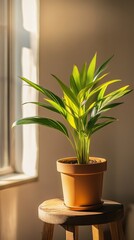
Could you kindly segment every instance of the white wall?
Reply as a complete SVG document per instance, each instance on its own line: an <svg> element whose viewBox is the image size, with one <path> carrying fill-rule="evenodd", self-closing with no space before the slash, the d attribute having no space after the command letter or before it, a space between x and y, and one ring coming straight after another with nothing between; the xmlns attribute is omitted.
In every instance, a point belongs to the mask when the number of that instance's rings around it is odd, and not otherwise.
<svg viewBox="0 0 134 240"><path fill-rule="evenodd" d="M114 53L115 56L110 65L111 78L115 77L123 79L124 84L130 84L132 88L134 87L133 78L134 48L134 27L133 29L134 16L133 12L134 4L131 0L126 1L86 0L70 0L66 1L60 0L40 0L41 5L40 54L40 83L58 93L57 85L49 74L53 73L59 76L67 82L73 64L75 63L81 66L84 61L88 62L95 52L98 51L98 62L103 61ZM73 154L68 143L61 134L46 128L40 127L40 132L39 136L40 142L40 146L39 181L21 186L1 191L0 194L0 232L1 240L37 240L41 239L42 224L37 215L37 207L43 200L62 196L60 181L59 175L56 170L55 163L57 158ZM104 196L106 198L123 202L126 206L130 203L134 203L134 189L133 191L134 176L133 172L134 166L133 158L134 158L133 142L134 126L134 112L133 105L134 95L132 94L124 98L125 104L115 110L114 115L120 119L118 122L108 127L93 137L91 148L92 155L101 156L108 159L108 170L105 175ZM61 228L57 228L55 239L63 239L64 232ZM128 236L127 240L133 240L132 231L133 226L130 224L127 229ZM128 222L134 218L133 210L128 213ZM44 110L39 110L42 115Z"/></svg>

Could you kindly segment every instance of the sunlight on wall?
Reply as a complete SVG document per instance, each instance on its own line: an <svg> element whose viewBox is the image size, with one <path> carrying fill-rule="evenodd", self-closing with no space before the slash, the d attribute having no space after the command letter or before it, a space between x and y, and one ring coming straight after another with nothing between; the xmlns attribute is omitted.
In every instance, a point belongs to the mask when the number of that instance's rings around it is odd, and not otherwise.
<svg viewBox="0 0 134 240"><path fill-rule="evenodd" d="M45 37L48 37L50 42L53 44L61 44L61 42L70 42L74 41L76 42L80 40L79 37L86 37L88 31L89 29L92 34L97 31L95 29L99 30L99 15L96 8L95 8L94 4L90 3L90 9L88 1L78 1L77 4L73 0L70 5L70 1L61 1L56 2L52 1L49 5L48 3L46 10L44 7L44 11L46 22L44 22L44 23L47 33ZM47 29L47 24L49 21L49 26ZM63 21L60 19L64 19Z"/></svg>
<svg viewBox="0 0 134 240"><path fill-rule="evenodd" d="M22 15L23 23L22 23L24 28L27 32L27 37L24 41L28 41L28 47L22 47L21 55L22 61L21 59L22 69L22 76L26 77L32 81L36 82L38 81L37 60L37 52L38 48L37 43L38 34L37 17L37 1L29 0L30 1L23 0L22 3ZM25 125L27 126L23 126L23 149L22 168L23 172L29 175L35 175L37 171L36 167L38 147L37 144L37 126L33 125ZM22 103L32 101L37 101L37 92L33 89L25 84L23 84L22 91ZM23 106L22 113L22 117L34 116L37 115L37 110L34 104L26 104Z"/></svg>
<svg viewBox="0 0 134 240"><path fill-rule="evenodd" d="M35 175L36 173L37 152L38 148L37 147L37 127L33 125L26 125L24 126L23 127L23 154L22 169L26 174L31 175ZM34 81L35 81L35 77L37 76L37 70L33 60L32 49L22 48L22 73L25 77ZM35 101L37 98L37 94L34 89L33 89L25 84L24 84L22 88L22 102L24 102ZM34 116L32 115L37 115L37 110L34 104L27 104L23 106L23 117Z"/></svg>
<svg viewBox="0 0 134 240"><path fill-rule="evenodd" d="M38 28L37 23L37 1L35 0L22 0L22 7L23 21L23 25L24 29L30 32L34 32L36 33Z"/></svg>

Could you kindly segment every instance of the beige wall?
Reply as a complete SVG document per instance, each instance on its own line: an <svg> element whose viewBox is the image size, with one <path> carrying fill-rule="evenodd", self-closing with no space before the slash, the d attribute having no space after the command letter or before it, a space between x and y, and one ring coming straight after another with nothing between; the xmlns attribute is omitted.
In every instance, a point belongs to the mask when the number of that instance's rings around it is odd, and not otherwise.
<svg viewBox="0 0 134 240"><path fill-rule="evenodd" d="M98 51L98 62L103 61L114 53L115 56L111 63L109 70L111 73L111 78L115 77L123 79L124 84L130 84L133 89L134 85L133 81L134 55L134 3L130 0L127 1L99 0L92 1L82 0L40 0L41 5L40 54L40 83L58 93L57 85L49 74L53 73L59 76L67 82L72 66L75 62L80 67L84 61L88 62L95 52ZM37 207L43 200L62 196L59 175L56 170L55 163L57 158L73 154L68 143L61 134L46 128L40 127L39 137L40 145L39 181L1 191L0 196L0 240L36 240L41 238L42 223L38 220L37 211ZM104 197L122 202L127 205L134 202L134 176L133 172L134 166L134 150L133 146L134 124L134 110L133 105L134 97L133 93L125 98L125 104L114 111L114 115L120 119L118 122L108 127L93 137L91 148L92 155L101 156L108 159L108 170L105 176L104 193ZM61 228L57 228L55 239L63 239L64 232ZM128 235L127 240L133 240L132 227L130 223L127 229ZM129 223L134 217L134 211L131 211L127 218ZM40 113L44 114L41 109Z"/></svg>
<svg viewBox="0 0 134 240"><path fill-rule="evenodd" d="M121 1L117 3L112 1L62 1L41 1L41 10L42 14L41 29L41 43L40 66L40 80L42 84L57 92L57 85L50 74L53 73L57 75L67 82L73 65L75 63L81 67L84 61L88 62L95 52L98 51L98 62L101 62L113 54L115 55L110 65L109 70L111 78L121 78L124 82L124 84L130 84L132 89L134 85L133 76L133 65L134 59L133 55L134 51L134 26L133 28L134 17L133 13L134 5L131 1ZM119 120L119 121L110 126L106 127L104 131L100 131L92 139L91 151L93 155L100 155L107 158L109 163L105 186L106 188L105 195L125 202L132 201L132 192L129 186L130 179L133 180L133 169L134 165L133 160L134 153L133 148L133 139L134 129L133 124L134 116L133 105L134 95L132 94L124 98L125 104L120 107L115 109L113 113ZM44 134L48 134L44 141L44 156L48 156L54 160L58 157L64 155L64 151L69 151L67 154L70 155L70 151L67 143L63 144L62 136L47 129L43 129L41 134L43 139ZM50 143L53 150L50 154L49 152ZM112 183L115 185L110 189ZM127 169L129 172L129 176L126 171Z"/></svg>

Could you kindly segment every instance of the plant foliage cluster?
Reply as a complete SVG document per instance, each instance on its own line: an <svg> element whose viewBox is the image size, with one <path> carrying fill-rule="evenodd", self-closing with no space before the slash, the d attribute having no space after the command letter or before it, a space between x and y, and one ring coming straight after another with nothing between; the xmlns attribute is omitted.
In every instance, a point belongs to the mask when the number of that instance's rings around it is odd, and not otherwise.
<svg viewBox="0 0 134 240"><path fill-rule="evenodd" d="M104 81L108 73L105 72L107 65L112 57L105 61L100 67L96 68L97 54L95 54L88 65L85 63L80 72L76 64L73 68L70 78L70 86L67 85L55 75L51 75L55 78L61 89L63 94L62 97L57 96L56 94L49 90L21 76L21 80L25 82L30 86L34 88L38 91L42 93L45 97L43 102L29 102L50 110L51 111L61 115L67 124L66 126L63 120L63 122L54 119L44 117L36 116L24 118L18 120L12 125L33 124L40 124L52 128L56 129L61 132L67 137L74 149L76 154L77 158L79 164L84 164L88 163L89 159L89 153L91 136L97 131L102 128L116 120L116 118L109 116L105 115L106 112L123 103L116 101L131 91L128 85L122 87L108 93L107 93L106 89L110 86L122 80L116 79Z"/></svg>

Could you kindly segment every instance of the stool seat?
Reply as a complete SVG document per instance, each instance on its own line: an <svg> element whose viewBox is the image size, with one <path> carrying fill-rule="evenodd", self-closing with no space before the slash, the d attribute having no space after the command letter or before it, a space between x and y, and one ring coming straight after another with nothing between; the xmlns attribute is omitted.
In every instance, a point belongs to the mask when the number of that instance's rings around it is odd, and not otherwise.
<svg viewBox="0 0 134 240"><path fill-rule="evenodd" d="M58 224L65 228L66 232L66 239L69 240L73 240L77 239L78 235L78 226L91 225L92 225L92 227L93 239L97 240L101 239L100 240L104 239L103 228L102 230L103 225L108 223L110 228L111 234L113 240L120 240L124 239L124 237L122 229L120 220L122 219L124 214L123 205L117 202L106 200L104 200L104 204L103 205L100 209L93 211L75 211L71 210L65 206L63 201L60 199L51 199L46 201L45 201L40 205L38 209L38 213L39 219L43 221L44 223L43 240L51 240L53 236L53 233L54 225Z"/></svg>

